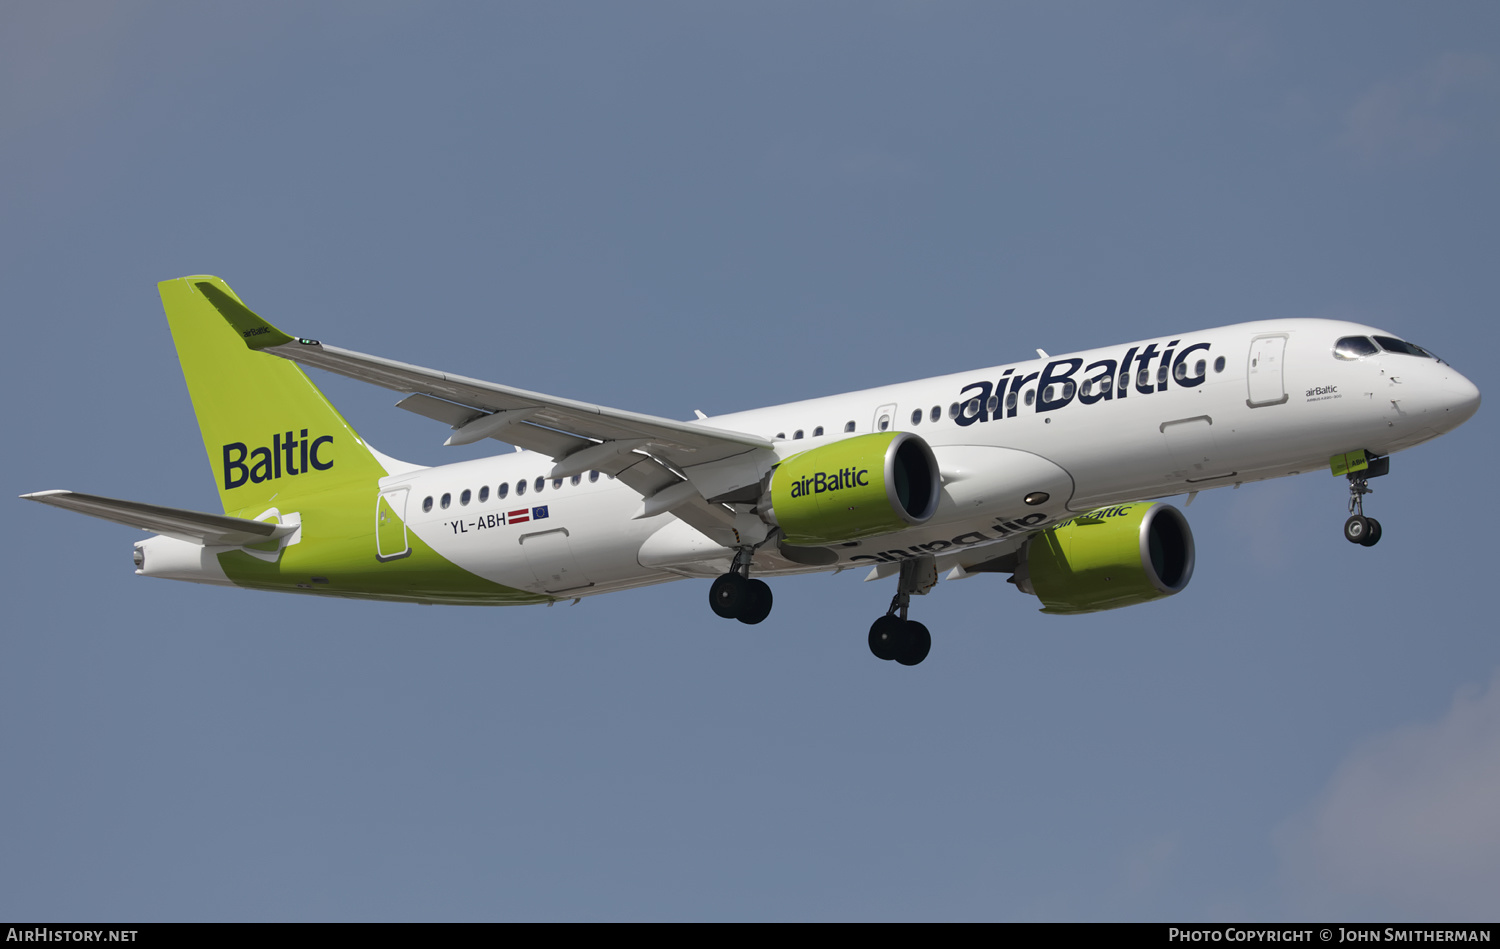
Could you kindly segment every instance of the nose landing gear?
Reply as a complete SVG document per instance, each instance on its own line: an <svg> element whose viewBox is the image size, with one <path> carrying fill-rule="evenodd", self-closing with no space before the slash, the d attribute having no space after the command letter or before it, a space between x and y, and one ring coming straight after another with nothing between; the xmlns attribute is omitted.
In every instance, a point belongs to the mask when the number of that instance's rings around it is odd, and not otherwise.
<svg viewBox="0 0 1500 949"><path fill-rule="evenodd" d="M1370 458L1365 467L1357 471L1351 470L1346 473L1350 490L1349 508L1350 514L1343 527L1345 540L1366 547L1373 547L1381 539L1382 529L1379 521L1364 514L1363 501L1365 495L1374 493L1367 483L1368 479L1389 473L1389 458Z"/></svg>
<svg viewBox="0 0 1500 949"><path fill-rule="evenodd" d="M1349 517L1344 524L1344 535L1347 541L1367 547L1371 547L1378 543L1382 535L1382 527L1377 519L1358 514Z"/></svg>

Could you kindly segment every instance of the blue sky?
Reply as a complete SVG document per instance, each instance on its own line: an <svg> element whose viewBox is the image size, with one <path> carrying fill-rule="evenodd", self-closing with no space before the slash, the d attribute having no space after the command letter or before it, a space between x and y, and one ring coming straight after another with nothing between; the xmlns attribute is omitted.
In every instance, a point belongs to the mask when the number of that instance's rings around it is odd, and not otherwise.
<svg viewBox="0 0 1500 949"><path fill-rule="evenodd" d="M1491 3L1163 4L10 4L0 9L0 266L12 408L3 418L9 494L59 487L205 510L217 503L154 283L189 273L217 273L273 323L338 345L623 408L683 419L1115 342L1274 316L1358 318L1433 348L1493 395L1500 274L1500 9ZM13 500L0 657L0 917L53 920L796 919L1493 919L1500 866L1500 648L1488 595L1497 561L1487 512L1497 433L1489 406L1455 433L1396 457L1371 502L1387 536L1369 551L1342 541L1345 484L1322 473L1201 495L1187 511L1200 551L1192 587L1173 600L1089 617L1052 617L993 576L942 584L914 607L934 633L933 655L917 670L871 659L863 637L892 590L850 574L777 580L773 618L750 629L711 616L705 581L679 583L552 608L431 608L292 598L139 579L130 573L132 530ZM315 375L355 427L387 454L430 465L491 450L441 448L445 428L392 408L394 393Z"/></svg>

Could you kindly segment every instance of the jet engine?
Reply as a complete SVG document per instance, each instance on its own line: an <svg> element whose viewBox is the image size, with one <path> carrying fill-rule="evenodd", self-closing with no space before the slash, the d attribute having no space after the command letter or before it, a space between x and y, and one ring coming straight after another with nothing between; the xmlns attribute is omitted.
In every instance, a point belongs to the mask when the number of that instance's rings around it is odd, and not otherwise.
<svg viewBox="0 0 1500 949"><path fill-rule="evenodd" d="M1044 603L1043 613L1065 614L1094 612L1138 604L1179 593L1189 583L1195 564L1194 540L1184 515L1174 507L1158 503L1135 503L1097 510L1075 517L1030 538L1022 549L1021 563L1013 579L1020 590L1035 595Z"/></svg>
<svg viewBox="0 0 1500 949"><path fill-rule="evenodd" d="M782 530L786 543L796 545L826 545L894 532L927 522L937 510L942 482L933 452L922 438L909 432L882 432L848 438L787 457L775 468L759 505L762 518Z"/></svg>

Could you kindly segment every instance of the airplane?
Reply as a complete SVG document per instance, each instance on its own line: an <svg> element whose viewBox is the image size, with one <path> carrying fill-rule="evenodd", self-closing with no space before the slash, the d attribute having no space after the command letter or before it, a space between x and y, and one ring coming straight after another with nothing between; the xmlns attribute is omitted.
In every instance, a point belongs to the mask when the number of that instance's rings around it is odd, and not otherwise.
<svg viewBox="0 0 1500 949"><path fill-rule="evenodd" d="M911 596L928 594L939 581L999 573L1052 614L1088 613L1145 603L1183 591L1193 575L1196 547L1184 514L1158 499L1324 469L1349 481L1348 541L1371 547L1383 536L1380 522L1364 512L1369 479L1388 474L1390 455L1449 432L1478 411L1477 386L1432 353L1385 331L1351 322L1289 318L1240 324L1025 361L720 416L681 421L624 411L445 373L288 335L256 314L217 276L187 276L158 286L224 511L214 514L55 489L21 497L153 532L132 551L137 575L253 589L432 604L547 604L685 578L711 579L709 605L717 616L753 625L769 617L774 597L764 577L868 568L867 580L895 579L891 606L871 625L867 644L876 658L916 666L930 653L931 633L909 615ZM404 393L396 406L449 426L448 446L493 439L515 447L512 452L430 468L397 460L365 443L301 369L311 366Z"/></svg>

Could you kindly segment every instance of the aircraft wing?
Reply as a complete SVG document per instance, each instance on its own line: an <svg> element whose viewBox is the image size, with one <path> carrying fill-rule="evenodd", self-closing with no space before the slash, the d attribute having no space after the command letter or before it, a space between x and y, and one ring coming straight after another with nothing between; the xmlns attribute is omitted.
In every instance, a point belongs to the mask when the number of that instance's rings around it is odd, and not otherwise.
<svg viewBox="0 0 1500 949"><path fill-rule="evenodd" d="M19 496L27 499L180 539L209 546L239 546L273 541L296 530L296 525L260 521L123 500L63 490L48 490Z"/></svg>
<svg viewBox="0 0 1500 949"><path fill-rule="evenodd" d="M290 337L252 312L217 278L187 277L252 348L410 395L396 404L403 409L449 424L455 431L448 444L466 444L489 437L562 460L554 478L593 468L613 473L642 459L625 457L639 449L680 469L771 447L771 442L760 436L615 409L470 378L326 345L316 340Z"/></svg>

